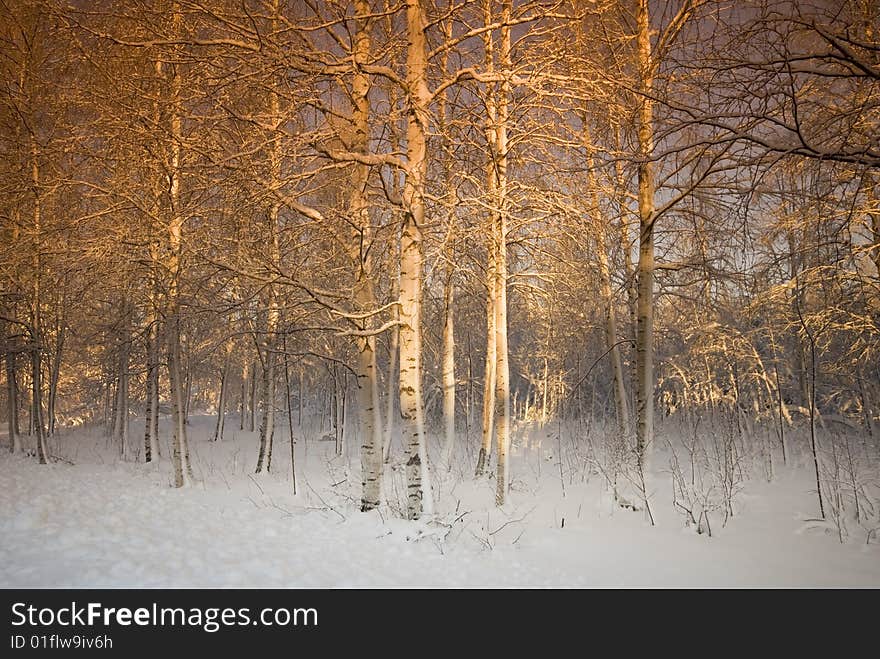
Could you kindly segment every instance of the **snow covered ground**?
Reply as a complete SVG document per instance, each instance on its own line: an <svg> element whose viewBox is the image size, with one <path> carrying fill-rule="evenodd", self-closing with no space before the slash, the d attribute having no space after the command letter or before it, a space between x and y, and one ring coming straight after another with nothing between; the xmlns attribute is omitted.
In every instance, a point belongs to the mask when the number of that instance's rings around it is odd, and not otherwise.
<svg viewBox="0 0 880 659"><path fill-rule="evenodd" d="M250 586L309 587L659 586L664 587L717 586L880 586L880 542L853 535L842 545L834 533L806 521L815 516L815 486L805 465L779 469L773 483L750 479L737 502L736 514L723 529L716 525L711 538L688 529L672 507L662 473L652 481L658 526L651 528L642 514L615 507L599 476L571 469L561 477L553 442L534 442L515 451L512 501L502 511L493 507L494 480L470 478L472 463L463 459L454 477L443 478L437 486L438 512L435 523L402 521L388 509L363 515L356 510L359 484L356 449L336 457L332 442L297 441L299 494L291 494L289 447L284 431L276 441L272 474L252 475L257 453L257 434L239 431L236 419L230 417L226 439L219 444L208 441L212 417L193 417L190 442L198 484L183 490L172 489L168 457L153 465L120 461L99 432L70 431L56 442L52 452L69 460L42 466L33 458L0 454L0 587ZM390 472L389 494L403 490L402 469ZM132 436L138 437L138 423L132 422Z"/></svg>

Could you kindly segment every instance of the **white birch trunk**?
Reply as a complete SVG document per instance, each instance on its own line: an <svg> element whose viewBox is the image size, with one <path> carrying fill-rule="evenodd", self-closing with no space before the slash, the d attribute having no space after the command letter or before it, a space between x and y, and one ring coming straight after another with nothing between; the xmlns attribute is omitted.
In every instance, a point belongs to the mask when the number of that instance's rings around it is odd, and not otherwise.
<svg viewBox="0 0 880 659"><path fill-rule="evenodd" d="M496 336L497 364L495 401L497 462L496 503L499 507L505 503L510 479L509 457L510 441L510 396L507 309L507 178L508 156L508 105L510 94L510 83L506 76L510 74L510 58L511 40L509 23L511 12L511 0L504 0L502 7L502 19L500 60L503 78L499 91L493 160L496 168L497 186L495 230L496 241Z"/></svg>
<svg viewBox="0 0 880 659"><path fill-rule="evenodd" d="M648 0L639 0L637 15L638 32L637 37L639 66L643 95L640 100L638 134L640 164L638 170L639 247L636 334L636 400L637 410L636 445L637 473L646 516L653 526L654 521L650 506L645 476L648 470L654 435L653 421L654 411L653 334L654 307L653 302L654 260L654 197L655 191L651 159L654 147L653 120L653 103L651 96L653 89L653 62L650 38L650 21Z"/></svg>
<svg viewBox="0 0 880 659"><path fill-rule="evenodd" d="M506 237L507 233L506 212L501 212L498 218L500 224L498 233L499 241L498 261L496 273L498 298L496 309L496 341L498 350L495 402L497 462L496 504L500 506L505 503L509 485L510 471L508 462L510 443L510 396L507 321L506 266Z"/></svg>
<svg viewBox="0 0 880 659"><path fill-rule="evenodd" d="M447 205L447 233L445 244L446 271L444 281L444 322L441 351L442 408L444 434L444 442L440 468L447 472L451 471L455 447L456 394L455 359L456 350L454 325L455 305L456 240L456 201L449 201ZM454 194L455 189L451 169L453 164L448 156L451 152L448 128L447 106L449 89L439 96L437 112L439 126L437 131L441 137L442 167L445 195ZM453 20L445 20L442 26L444 41L448 42L452 39ZM444 75L448 75L449 57L449 50L445 50L441 57L440 65Z"/></svg>
<svg viewBox="0 0 880 659"><path fill-rule="evenodd" d="M258 367L258 361L253 361L251 365L250 374L249 400L248 423L248 432L254 432L256 427L256 413L258 393Z"/></svg>
<svg viewBox="0 0 880 659"><path fill-rule="evenodd" d="M620 241L625 280L624 286L627 304L629 328L628 336L634 339L634 332L636 324L638 297L638 287L636 273L632 258L629 219L631 212L629 204L627 184L624 177L623 165L621 159L616 159L614 167L615 173L615 193L617 201ZM634 385L638 381L636 360L632 358L629 375L630 383ZM630 394L627 400L628 407L635 407L635 400L636 386L632 385ZM619 129L615 129L615 147L619 150L624 148Z"/></svg>
<svg viewBox="0 0 880 659"><path fill-rule="evenodd" d="M188 459L186 428L184 422L183 384L181 380L180 361L180 345L179 312L175 311L169 318L168 325L168 342L169 364L168 369L172 414L172 458L175 487L184 487L190 485L191 469Z"/></svg>
<svg viewBox="0 0 880 659"><path fill-rule="evenodd" d="M644 474L650 454L653 440L653 400L654 386L653 363L653 345L654 213L654 192L653 167L650 159L653 152L653 101L649 98L653 85L648 0L639 0L638 13L638 53L642 88L645 94L640 101L638 134L640 162L638 173L638 200L640 227L638 272L637 332L636 341L637 399L637 454L640 471Z"/></svg>
<svg viewBox="0 0 880 659"><path fill-rule="evenodd" d="M387 384L386 416L384 428L383 449L383 460L385 464L390 461L391 447L394 436L396 413L399 407L399 387L393 383L399 383L399 345L400 329L399 325L395 325L390 329L389 346L389 361L386 380ZM391 257L391 266L394 270L391 280L391 300L400 300L400 256L401 238L398 230L392 247L394 251ZM399 176L394 175L391 186L393 194L398 197L402 193ZM392 149L396 152L399 148L398 131L392 131L391 140ZM400 321L400 310L398 305L394 305L391 312L392 320ZM392 104L396 103L392 95ZM396 217L397 211L392 211Z"/></svg>
<svg viewBox="0 0 880 659"><path fill-rule="evenodd" d="M422 229L425 220L424 189L427 170L427 135L429 116L430 95L427 85L427 58L424 19L420 0L406 0L406 12L408 43L407 52L407 158L408 162L404 192L405 217L401 237L400 266L400 400L403 438L407 443L409 455L406 468L407 480L407 518L417 520L422 514L433 515L433 499L430 478L424 424L421 379L421 335L423 246Z"/></svg>
<svg viewBox="0 0 880 659"><path fill-rule="evenodd" d="M262 413L259 431L259 453L255 473L261 473L264 468L269 471L271 467L271 459L275 420L275 363L276 359L274 341L274 336L277 326L277 313L273 315L274 295L270 302L270 313L266 328L266 338L263 343L264 361L262 375Z"/></svg>
<svg viewBox="0 0 880 659"><path fill-rule="evenodd" d="M549 409L549 391L550 387L549 378L549 364L548 359L546 356L543 360L542 395L541 428L547 424Z"/></svg>
<svg viewBox="0 0 880 659"><path fill-rule="evenodd" d="M375 336L358 337L357 383L359 419L361 432L362 511L374 510L380 503L382 488L382 433L375 342ZM372 241L369 210L365 192L370 169L366 164L354 163L349 208L356 231L356 244L354 256L358 265L355 300L360 311L365 312L375 307L371 266L368 249ZM352 82L353 109L352 120L354 135L350 149L358 153L367 154L369 146L369 106L370 77L360 67L369 61L371 45L366 17L358 18L354 44L355 71ZM355 0L355 10L358 17L365 17L371 13L368 0ZM366 318L358 328L365 331L373 329L373 318Z"/></svg>
<svg viewBox="0 0 880 659"><path fill-rule="evenodd" d="M10 452L15 453L19 453L23 450L20 437L17 431L17 423L16 423L18 403L15 362L16 358L16 354L14 350L14 346L7 347L6 358L7 400L7 413L8 431L10 442Z"/></svg>
<svg viewBox="0 0 880 659"><path fill-rule="evenodd" d="M33 260L33 309L31 333L33 342L31 354L32 386L32 418L37 444L37 454L40 464L48 464L49 454L43 421L42 404L42 332L41 309L42 302L41 279L42 260L41 256L42 242L42 200L40 174L38 159L39 154L36 141L32 136L31 141L32 169L32 179L34 199L33 216L33 226L35 241Z"/></svg>
<svg viewBox="0 0 880 659"><path fill-rule="evenodd" d="M158 435L152 431L158 424L159 351L158 340L158 300L159 282L157 273L160 255L157 223L162 211L162 194L159 177L155 176L153 183L154 206L152 216L149 221L148 235L150 263L146 280L147 296L145 315L145 341L146 363L145 396L144 457L144 463L151 463L158 455ZM157 127L161 122L159 93L153 105L153 120ZM156 59L154 66L157 80L163 77L162 62Z"/></svg>
<svg viewBox="0 0 880 659"><path fill-rule="evenodd" d="M245 430L245 419L248 412L249 381L248 376L249 363L245 360L242 367L241 386L240 415L240 430Z"/></svg>
<svg viewBox="0 0 880 659"><path fill-rule="evenodd" d="M160 243L157 224L162 212L162 195L161 182L158 176L154 180L154 198L153 215L150 219L149 228L149 245L150 263L146 283L147 289L147 300L145 313L146 329L145 333L146 351L146 377L144 445L144 462L149 463L159 456L158 418L159 414L159 356L160 352L158 328L159 318L158 310L159 284ZM153 108L153 118L156 126L160 125L161 118L159 95L157 95ZM163 62L156 60L154 65L157 78L161 79L163 75Z"/></svg>
<svg viewBox="0 0 880 659"><path fill-rule="evenodd" d="M303 416L305 389L304 380L304 369L301 363L298 372L298 423L299 431L303 433Z"/></svg>
<svg viewBox="0 0 880 659"><path fill-rule="evenodd" d="M284 369L285 391L287 413L289 436L289 443L291 466L292 494L297 496L297 485L295 447L296 443L294 435L292 416L289 365L289 356L287 353L287 336L285 332L282 340L283 342L282 347L284 354Z"/></svg>
<svg viewBox="0 0 880 659"><path fill-rule="evenodd" d="M180 139L182 126L179 106L181 83L179 64L174 64L172 74L172 96L174 107L171 121L169 211L168 235L169 249L167 268L169 275L168 296L169 310L167 327L169 358L169 380L172 408L172 454L175 487L184 487L190 484L192 473L189 457L185 419L184 385L181 370L181 327L180 288L183 224L184 220L180 198L181 154ZM175 27L179 26L180 16L177 12L174 17Z"/></svg>
<svg viewBox="0 0 880 659"><path fill-rule="evenodd" d="M260 443L256 473L261 473L264 466L269 472L271 464L275 422L277 342L277 333L280 323L280 312L275 284L270 282L266 289L268 306L265 335L263 343L263 407L260 428ZM280 202L272 201L268 213L268 225L269 259L276 269L280 262L280 229L279 222ZM281 144L279 135L270 133L269 162L271 173L270 188L277 191L281 185ZM270 130L274 131L281 122L280 100L278 90L278 79L273 77L269 94L269 110L272 126ZM274 16L279 14L279 2L275 0L273 8ZM278 19L273 17L272 23L273 29L277 29Z"/></svg>
<svg viewBox="0 0 880 659"><path fill-rule="evenodd" d="M496 290L495 242L493 232L489 232L487 274L487 299L486 303L487 337L483 393L481 436L481 445L475 472L475 476L481 476L487 467L491 452L494 423L495 391L495 382L497 370L497 338L495 329L496 321L495 305L497 297Z"/></svg>
<svg viewBox="0 0 880 659"><path fill-rule="evenodd" d="M55 342L54 353L50 359L51 368L48 395L48 433L49 437L54 437L56 429L56 406L58 385L66 334L66 320L64 316L67 307L66 298L62 297L62 303L63 307L61 315L56 324L56 338Z"/></svg>
<svg viewBox="0 0 880 659"><path fill-rule="evenodd" d="M443 421L445 438L442 464L447 471L451 470L455 439L455 409L456 395L455 362L454 313L454 292L453 265L449 262L445 285L445 302L442 353Z"/></svg>
<svg viewBox="0 0 880 659"><path fill-rule="evenodd" d="M362 491L361 510L366 511L376 508L380 503L382 489L381 416L378 392L377 369L374 337L365 337L358 340L357 386L358 390L358 403L362 436L361 451Z"/></svg>
<svg viewBox="0 0 880 659"><path fill-rule="evenodd" d="M150 289L146 320L146 342L147 362L145 408L144 451L144 460L148 463L154 460L154 456L158 456L158 437L154 429L158 419L158 369L159 371L157 345L158 341L157 332L157 318L154 310L155 296L152 279L149 283Z"/></svg>
<svg viewBox="0 0 880 659"><path fill-rule="evenodd" d="M399 337L399 326L395 326L390 329L389 348L389 361L387 375L387 387L386 416L384 429L383 450L383 462L387 463L390 459L390 454L395 424L395 414L398 400L399 388L392 385L398 381ZM392 299L400 299L399 272L392 279ZM399 308L396 304L392 311L392 320L400 320ZM399 257L395 262L395 267L399 269Z"/></svg>
<svg viewBox="0 0 880 659"><path fill-rule="evenodd" d="M229 373L231 368L231 357L233 346L233 341L231 338L227 340L224 352L224 360L221 372L221 376L219 397L217 409L217 421L213 438L213 441L222 441L224 432L225 422L225 411L227 406Z"/></svg>
<svg viewBox="0 0 880 659"><path fill-rule="evenodd" d="M486 313L487 323L487 340L484 378L482 416L482 441L475 472L475 476L481 476L486 470L491 451L495 417L495 398L498 367L497 360L497 302L498 298L497 283L497 239L494 213L491 213L488 222L486 285L487 291ZM495 205L498 195L498 173L496 168L497 150L497 112L495 90L491 88L487 90L485 100L487 112L486 138L490 154L487 170L487 196ZM487 30L483 35L484 47L484 58L487 76L494 74L494 44L491 30ZM484 24L488 26L492 23L491 2L487 1L484 7Z"/></svg>
<svg viewBox="0 0 880 659"><path fill-rule="evenodd" d="M122 303L124 320L122 335L119 348L118 375L119 385L117 389L117 404L118 422L116 439L119 445L119 455L122 460L127 459L129 430L129 370L130 346L129 301L124 298Z"/></svg>

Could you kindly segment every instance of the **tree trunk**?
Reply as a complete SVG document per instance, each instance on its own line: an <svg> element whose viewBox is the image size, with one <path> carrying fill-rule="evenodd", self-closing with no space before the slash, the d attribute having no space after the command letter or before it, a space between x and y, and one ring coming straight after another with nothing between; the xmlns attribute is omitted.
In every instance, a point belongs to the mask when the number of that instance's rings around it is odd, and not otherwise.
<svg viewBox="0 0 880 659"><path fill-rule="evenodd" d="M188 346L184 353L185 357L184 361L185 367L185 374L184 378L185 382L184 391L184 410L183 421L185 425L189 425L189 417L192 400L192 386L193 382L192 371L192 356Z"/></svg>
<svg viewBox="0 0 880 659"><path fill-rule="evenodd" d="M248 429L251 433L255 431L256 404L257 400L257 384L258 380L257 373L257 362L252 362L250 373L249 409L248 416Z"/></svg>
<svg viewBox="0 0 880 659"><path fill-rule="evenodd" d="M192 478L192 469L190 464L185 419L185 395L181 367L181 314L180 291L183 227L184 219L180 193L181 177L181 143L182 125L179 104L181 76L178 64L172 64L171 94L173 106L171 124L170 156L169 217L167 228L168 234L168 252L167 269L169 280L167 297L169 310L167 317L168 362L169 382L172 407L172 456L175 488L187 486ZM180 14L176 12L174 16L175 30L179 29Z"/></svg>
<svg viewBox="0 0 880 659"><path fill-rule="evenodd" d="M220 389L217 410L217 421L213 438L214 441L222 441L223 437L225 422L225 412L227 405L229 372L231 365L231 356L233 345L232 339L228 339L225 351L224 363L221 372Z"/></svg>
<svg viewBox="0 0 880 659"><path fill-rule="evenodd" d="M276 363L277 332L280 322L280 312L275 284L270 282L267 286L268 307L264 345L264 359L263 388L264 404L260 429L260 448L256 473L261 473L265 462L266 471L270 470L275 421ZM278 268L281 260L279 214L281 203L273 200L268 210L268 225L267 229L270 261L274 268ZM271 189L275 190L281 187L281 141L279 135L270 133L269 160L271 183ZM269 113L271 124L270 131L280 124L282 118L278 90L278 79L273 77L269 92ZM275 30L278 24L279 2L274 0L272 24Z"/></svg>
<svg viewBox="0 0 880 659"><path fill-rule="evenodd" d="M796 312L802 329L808 340L810 362L808 399L810 428L810 447L814 468L819 508L821 518L825 520L825 514L818 453L818 444L816 428L816 417L817 413L816 400L817 363L816 346L816 338L814 332L807 323L803 315L799 300L799 284L796 280L795 290Z"/></svg>
<svg viewBox="0 0 880 659"><path fill-rule="evenodd" d="M119 453L122 460L128 459L129 413L129 378L130 336L129 303L127 299L123 298L122 306L123 324L121 339L119 346L117 401L116 405L118 417L115 439L118 443Z"/></svg>
<svg viewBox="0 0 880 659"><path fill-rule="evenodd" d="M110 426L107 435L108 439L112 440L117 437L119 425L119 389L120 383L118 377L118 367L119 355L115 354L112 379L108 387L112 392L108 394L111 398L110 421ZM120 349L117 345L117 351Z"/></svg>
<svg viewBox="0 0 880 659"><path fill-rule="evenodd" d="M403 198L406 211L401 238L400 261L400 395L402 434L408 446L409 458L407 462L407 518L418 519L422 513L433 514L433 498L430 480L424 425L421 380L421 335L423 246L422 231L425 220L424 191L427 172L427 135L431 97L427 85L427 57L424 18L420 0L406 0L406 13L408 38L406 79L408 92L407 133L407 171Z"/></svg>
<svg viewBox="0 0 880 659"><path fill-rule="evenodd" d="M440 462L442 471L451 472L456 440L456 391L455 360L456 350L454 325L455 307L455 296L457 199L445 201L447 221L447 234L444 240L444 256L446 263L444 282L444 321L441 351L442 412L444 432L443 450ZM447 112L449 101L447 88L438 99L437 111L438 123L437 131L440 135L440 149L442 154L448 154L452 152ZM448 156L442 159L443 186L447 195L454 197L455 184L452 175L452 162ZM443 40L448 43L452 40L453 20L443 20L442 24ZM440 64L442 72L448 72L450 53L448 49L442 53Z"/></svg>
<svg viewBox="0 0 880 659"><path fill-rule="evenodd" d="M816 426L816 363L815 340L811 332L807 330L810 343L810 379L809 400L811 452L814 466L820 515L822 519L825 519L825 514L819 466Z"/></svg>
<svg viewBox="0 0 880 659"><path fill-rule="evenodd" d="M245 419L247 414L248 408L247 400L248 396L248 362L245 360L242 368L240 401L240 430L245 430Z"/></svg>
<svg viewBox="0 0 880 659"><path fill-rule="evenodd" d="M295 456L295 441L292 418L290 380L289 367L289 357L287 353L287 333L283 334L284 367L285 389L286 397L290 448L292 491L294 497L297 493L296 465Z"/></svg>
<svg viewBox="0 0 880 659"><path fill-rule="evenodd" d="M637 450L638 466L643 477L653 440L653 401L654 385L653 362L653 318L654 314L653 295L654 263L654 193L653 167L650 159L653 151L653 102L650 97L653 85L653 67L650 38L648 0L639 0L638 13L638 48L642 90L645 94L640 100L638 136L640 162L638 170L638 200L640 227L638 271L637 333L636 340L637 396Z"/></svg>
<svg viewBox="0 0 880 659"><path fill-rule="evenodd" d="M357 338L358 354L356 376L361 447L361 464L362 482L361 511L369 511L380 505L383 456L381 418L376 359L375 336L366 334ZM355 286L355 302L359 313L369 313L376 305L372 281L371 259L367 248L373 240L366 189L370 167L361 163L354 163L349 199L349 210L355 229L355 247L352 251L353 260L357 263L357 280ZM354 134L350 147L354 152L368 154L370 106L369 100L370 78L360 67L370 61L371 42L366 17L357 18L353 53L355 69L351 87L353 102L352 122ZM370 14L370 3L366 0L355 0L356 16L365 17ZM375 327L371 315L356 324L359 331L369 333Z"/></svg>
<svg viewBox="0 0 880 659"><path fill-rule="evenodd" d="M873 408L871 401L864 385L864 381L860 373L855 374L859 392L860 404L868 437L874 438L877 434L874 424L874 417Z"/></svg>
<svg viewBox="0 0 880 659"><path fill-rule="evenodd" d="M104 434L108 437L112 436L111 429L111 425L113 421L111 410L112 402L114 399L112 394L113 384L109 379L109 375L105 373L105 378L103 383L102 426Z"/></svg>
<svg viewBox="0 0 880 659"><path fill-rule="evenodd" d="M144 454L145 463L151 462L160 455L158 429L159 411L159 373L160 367L159 310L161 251L160 229L157 222L163 212L163 197L162 180L157 176L154 180L154 219L149 222L149 245L150 263L145 284L147 288L145 343L146 353ZM157 94L153 107L153 118L156 126L160 126L161 116L161 97ZM163 63L157 59L154 63L157 78L163 78Z"/></svg>
<svg viewBox="0 0 880 659"><path fill-rule="evenodd" d="M779 436L782 453L783 464L786 464L787 460L787 456L785 432L783 421L785 408L779 379L778 364L777 365L774 360L774 369L776 388L775 386L778 406L778 422Z"/></svg>
<svg viewBox="0 0 880 659"><path fill-rule="evenodd" d="M147 319L146 338L147 362L145 412L144 447L145 463L153 462L154 456L158 456L158 419L159 411L158 388L159 384L158 379L159 372L157 319L155 314L152 310L154 302L152 292Z"/></svg>
<svg viewBox="0 0 880 659"><path fill-rule="evenodd" d="M496 272L498 299L496 310L496 338L498 358L497 365L495 404L497 459L497 475L496 504L500 506L505 503L509 482L509 470L508 459L510 439L510 396L507 318L506 267L506 243L507 229L506 214L503 210L498 217L500 225L498 232L498 260Z"/></svg>
<svg viewBox="0 0 880 659"><path fill-rule="evenodd" d="M343 376L340 385L340 393L339 400L340 404L339 415L340 422L339 433L338 455L343 455L346 447L345 441L348 435L347 430L347 425L348 419L347 415L348 409L347 405L348 401L348 389L347 372L343 370Z"/></svg>
<svg viewBox="0 0 880 659"><path fill-rule="evenodd" d="M445 440L442 463L447 471L451 470L455 439L455 414L456 392L455 365L454 312L454 285L453 276L454 268L451 258L447 267L444 302L444 320L442 352L443 419Z"/></svg>
<svg viewBox="0 0 880 659"><path fill-rule="evenodd" d="M490 103L488 115L494 125L490 131L489 142L492 157L489 166L489 190L495 192L492 224L495 243L495 326L497 355L495 385L495 428L497 456L496 461L496 503L499 507L506 502L510 471L508 461L510 442L510 397L507 308L507 213L508 123L510 84L506 76L510 73L510 59L511 39L509 23L511 12L511 0L502 2L501 41L499 59L503 76L495 103L495 113ZM491 64L492 51L488 49L487 56ZM491 44L491 32L487 43Z"/></svg>
<svg viewBox="0 0 880 659"><path fill-rule="evenodd" d="M301 364L298 370L298 426L301 434L303 431L303 419L304 397L304 370Z"/></svg>
<svg viewBox="0 0 880 659"><path fill-rule="evenodd" d="M496 298L495 255L494 241L490 236L489 259L487 267L487 303L486 307L487 329L487 339L482 406L482 439L475 472L475 476L482 476L487 466L491 451L493 432L495 398L495 381L497 370L497 348L495 326L496 321L495 306Z"/></svg>
<svg viewBox="0 0 880 659"><path fill-rule="evenodd" d="M167 323L168 344L168 369L172 414L172 455L175 483L175 487L181 488L190 484L191 470L188 459L187 440L183 409L184 405L180 366L180 352L179 313L175 307L173 314L169 315Z"/></svg>
<svg viewBox="0 0 880 659"><path fill-rule="evenodd" d="M400 329L398 325L394 325L389 331L389 359L387 372L386 403L386 415L384 428L383 451L383 462L388 463L390 459L395 423L396 413L398 406L399 387L393 384L399 381L399 345ZM391 279L391 300L400 300L400 241L398 240L394 246L395 252L392 257L395 271ZM392 312L392 320L400 321L400 310L398 305L394 305ZM399 185L395 176L394 187L396 193Z"/></svg>
<svg viewBox="0 0 880 659"><path fill-rule="evenodd" d="M268 289L268 311L263 350L262 392L263 398L262 416L260 425L259 452L255 473L261 473L265 465L266 472L270 471L275 422L276 366L277 357L276 352L276 335L279 324L280 311L277 302L274 286L270 285ZM278 240L278 234L276 230L270 229L273 236L273 255L277 256ZM271 227L277 226L277 219L278 207L274 205L270 217Z"/></svg>
<svg viewBox="0 0 880 659"><path fill-rule="evenodd" d="M47 464L49 455L44 428L42 410L41 360L41 352L39 346L39 338L40 334L35 332L36 340L36 344L31 352L32 362L32 412L34 427L34 433L36 437L37 454L40 464Z"/></svg>
<svg viewBox="0 0 880 659"><path fill-rule="evenodd" d="M381 494L382 460L382 436L377 377L377 369L374 337L364 337L358 341L358 371L357 375L358 403L360 414L360 429L362 437L361 450L362 490L361 511L367 511L379 506Z"/></svg>
<svg viewBox="0 0 880 659"><path fill-rule="evenodd" d="M264 352L265 356L262 375L262 387L263 399L262 416L260 425L259 452L255 473L262 473L264 466L268 472L270 467L272 444L274 432L275 394L275 363L274 344L275 320L267 322L266 339L264 343Z"/></svg>
<svg viewBox="0 0 880 659"><path fill-rule="evenodd" d="M60 371L66 335L64 318L58 324L56 344L53 357L51 360L51 366L48 397L48 433L50 437L55 435L56 429L56 408L58 384L60 377Z"/></svg>
<svg viewBox="0 0 880 659"><path fill-rule="evenodd" d="M36 436L37 454L40 464L47 464L49 455L43 423L41 373L42 335L41 312L42 299L41 282L42 257L41 227L42 197L40 189L41 184L38 160L38 148L36 142L32 136L32 180L34 197L33 224L35 243L33 258L33 313L31 330L33 345L31 351L32 365L32 390L31 411L34 431Z"/></svg>
<svg viewBox="0 0 880 659"><path fill-rule="evenodd" d="M9 326L5 359L6 365L7 393L7 417L10 452L19 454L22 450L21 440L18 431L17 417L18 413L18 396L16 374L16 356L15 347L12 341L12 328L11 324Z"/></svg>
<svg viewBox="0 0 880 659"><path fill-rule="evenodd" d="M334 362L331 374L332 376L332 390L328 392L329 404L329 415L330 427L333 433L335 444L335 451L339 453L339 387L337 370L337 366Z"/></svg>
<svg viewBox="0 0 880 659"><path fill-rule="evenodd" d="M470 332L467 335L467 383L465 391L465 412L464 416L466 428L465 429L465 436L466 440L470 441L470 428L472 424L472 406L473 394L472 390L473 378L473 359Z"/></svg>
<svg viewBox="0 0 880 659"><path fill-rule="evenodd" d="M487 340L484 379L482 415L482 439L475 472L476 477L484 473L490 456L495 418L495 399L498 368L497 322L498 284L497 270L498 266L498 244L494 211L490 216L488 222L486 285L487 289L486 315L487 321ZM498 195L497 144L497 111L495 89L487 89L485 100L488 118L486 137L490 153L490 157L487 167L487 195L493 204L497 204ZM494 74L494 44L491 30L487 30L483 36L487 74ZM492 25L491 4L487 2L485 6L484 25Z"/></svg>

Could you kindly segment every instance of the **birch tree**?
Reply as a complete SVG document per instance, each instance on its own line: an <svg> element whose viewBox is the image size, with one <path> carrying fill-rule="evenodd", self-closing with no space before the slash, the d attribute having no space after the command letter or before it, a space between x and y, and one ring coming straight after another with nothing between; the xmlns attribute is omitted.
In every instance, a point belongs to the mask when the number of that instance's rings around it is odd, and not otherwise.
<svg viewBox="0 0 880 659"><path fill-rule="evenodd" d="M407 49L406 53L407 155L406 178L403 193L405 212L401 237L400 258L400 354L399 361L402 434L405 439L409 456L407 463L407 516L411 519L418 519L423 512L429 515L434 512L425 431L422 393L421 338L422 298L422 272L424 256L422 229L426 220L424 195L428 164L427 141L431 96L428 88L427 73L428 66L424 11L420 0L406 0Z"/></svg>

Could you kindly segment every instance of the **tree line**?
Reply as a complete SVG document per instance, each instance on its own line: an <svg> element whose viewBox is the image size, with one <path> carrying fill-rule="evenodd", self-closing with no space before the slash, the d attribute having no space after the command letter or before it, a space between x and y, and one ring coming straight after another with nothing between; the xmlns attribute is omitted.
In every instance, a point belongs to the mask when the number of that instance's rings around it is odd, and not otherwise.
<svg viewBox="0 0 880 659"><path fill-rule="evenodd" d="M384 464L399 458L406 469L408 519L432 512L431 475L448 471L465 443L474 448L473 473L494 473L498 506L509 496L512 426L561 419L606 420L607 445L647 500L643 478L655 448L655 420L726 410L747 438L763 423L785 456L787 432L798 425L809 428L818 479L817 431L835 420L876 439L880 302L880 49L877 6L868 0L827 3L798 0L482 0L467 3L441 0L138 0L134 2L31 0L2 3L0 306L9 446L46 462L63 424L102 423L124 459L151 462L159 453L159 413L170 412L173 479L178 488L192 480L186 422L190 409L216 409L219 441L228 411L238 411L241 427L260 433L257 472L269 469L279 424L314 413L326 417L340 451L347 426L361 460L363 511L380 505ZM130 437L133 414L145 415L144 437Z"/></svg>

